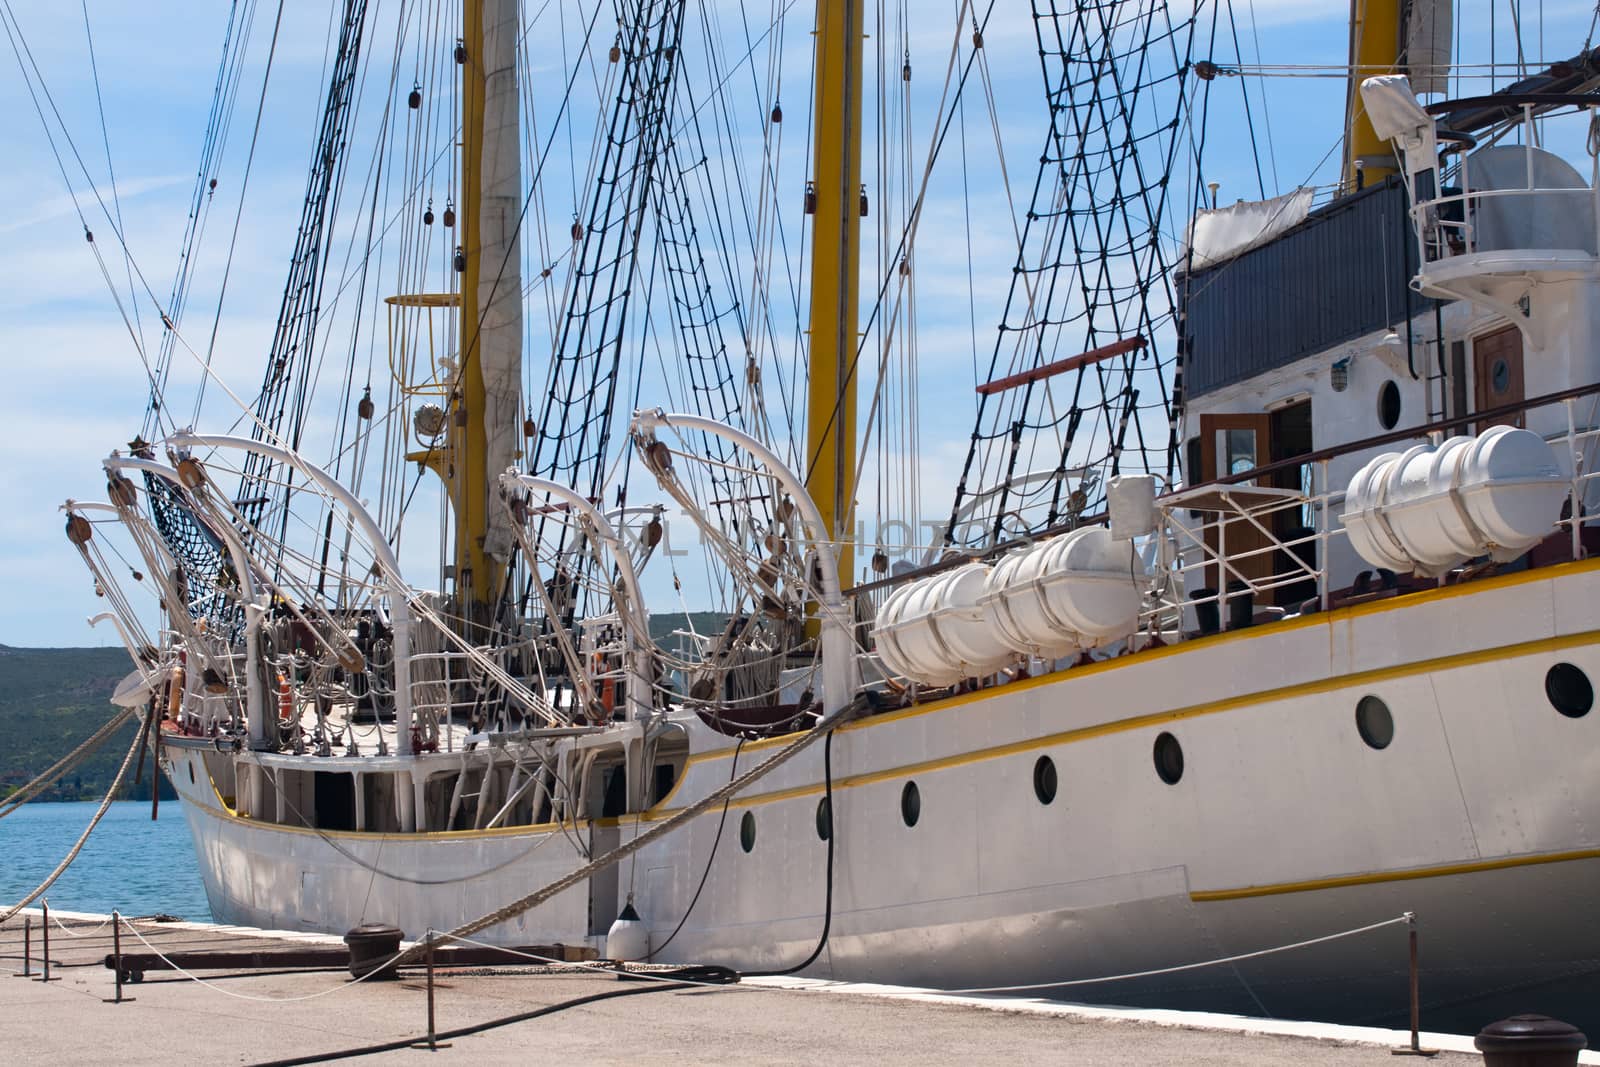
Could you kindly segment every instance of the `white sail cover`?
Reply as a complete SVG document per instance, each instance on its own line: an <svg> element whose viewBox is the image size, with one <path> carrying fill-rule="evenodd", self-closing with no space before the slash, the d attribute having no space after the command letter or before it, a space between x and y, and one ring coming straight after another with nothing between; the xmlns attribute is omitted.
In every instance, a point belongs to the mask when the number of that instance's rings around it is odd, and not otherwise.
<svg viewBox="0 0 1600 1067"><path fill-rule="evenodd" d="M1275 198L1250 202L1242 201L1231 206L1197 212L1190 224L1181 261L1192 250L1191 270L1199 270L1211 267L1268 242L1305 219L1311 207L1313 190L1301 188Z"/></svg>
<svg viewBox="0 0 1600 1067"><path fill-rule="evenodd" d="M1381 75L1362 80L1360 91L1366 112L1378 137L1387 140L1408 136L1432 127L1433 121L1417 101L1411 82L1405 75Z"/></svg>
<svg viewBox="0 0 1600 1067"><path fill-rule="evenodd" d="M1452 18L1453 0L1413 0L1406 26L1406 42L1407 68L1417 94L1443 94L1448 92L1447 82L1452 56Z"/></svg>
<svg viewBox="0 0 1600 1067"><path fill-rule="evenodd" d="M521 197L519 112L516 58L518 31L518 0L485 0L482 62L485 70L484 138L480 184L478 305L481 318L475 361L483 377L486 394L484 420L487 443L487 493L498 493L497 474L513 464L520 425L522 309L520 230ZM500 562L508 560L513 543L509 517L492 497L487 503L486 553ZM466 338L470 340L476 323L463 323Z"/></svg>

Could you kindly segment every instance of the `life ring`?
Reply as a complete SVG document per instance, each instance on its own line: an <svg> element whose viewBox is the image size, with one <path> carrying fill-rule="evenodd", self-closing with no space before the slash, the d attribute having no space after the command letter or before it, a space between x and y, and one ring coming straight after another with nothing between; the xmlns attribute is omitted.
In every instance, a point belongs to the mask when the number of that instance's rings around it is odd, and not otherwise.
<svg viewBox="0 0 1600 1067"><path fill-rule="evenodd" d="M278 711L280 722L291 723L295 720L293 693L292 687L286 675L282 672L278 672Z"/></svg>

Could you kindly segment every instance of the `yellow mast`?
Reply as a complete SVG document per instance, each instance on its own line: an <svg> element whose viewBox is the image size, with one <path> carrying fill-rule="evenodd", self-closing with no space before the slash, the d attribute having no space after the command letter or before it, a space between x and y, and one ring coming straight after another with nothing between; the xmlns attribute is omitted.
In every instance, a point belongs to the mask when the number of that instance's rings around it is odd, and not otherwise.
<svg viewBox="0 0 1600 1067"><path fill-rule="evenodd" d="M480 274L481 242L479 233L480 175L483 162L485 89L483 0L465 0L463 7L462 118L461 173L458 235L465 268L460 273L460 290L458 394L452 398L449 432L450 458L447 481L456 521L455 565L456 587L463 615L475 622L487 622L487 609L496 594L501 568L483 549L488 525L487 433L485 426L486 395L482 365L477 345L480 320L478 284Z"/></svg>
<svg viewBox="0 0 1600 1067"><path fill-rule="evenodd" d="M1395 167L1382 161L1392 161L1393 154L1388 142L1377 137L1365 108L1359 89L1361 81L1368 77L1397 71L1401 56L1401 0L1351 0L1350 59L1351 71L1347 93L1345 153L1342 189L1348 193L1356 188L1357 160L1364 161L1363 183L1370 184L1382 180L1395 172Z"/></svg>
<svg viewBox="0 0 1600 1067"><path fill-rule="evenodd" d="M806 487L837 542L841 583L849 587L853 578L854 485L856 478L856 379L854 361L857 346L860 227L863 0L818 0L816 22L813 249L810 276L809 370Z"/></svg>

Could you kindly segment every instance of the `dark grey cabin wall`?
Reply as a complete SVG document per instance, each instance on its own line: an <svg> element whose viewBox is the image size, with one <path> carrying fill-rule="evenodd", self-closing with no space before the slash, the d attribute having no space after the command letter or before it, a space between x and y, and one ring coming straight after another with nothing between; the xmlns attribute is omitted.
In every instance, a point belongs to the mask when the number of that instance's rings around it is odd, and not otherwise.
<svg viewBox="0 0 1600 1067"><path fill-rule="evenodd" d="M1433 304L1409 290L1408 281L1415 271L1416 252L1407 217L1407 197L1399 179L1390 180L1317 209L1305 221L1269 244L1179 282L1179 293L1186 307L1185 392L1190 399L1253 377L1393 324L1403 332L1408 305L1413 316Z"/></svg>

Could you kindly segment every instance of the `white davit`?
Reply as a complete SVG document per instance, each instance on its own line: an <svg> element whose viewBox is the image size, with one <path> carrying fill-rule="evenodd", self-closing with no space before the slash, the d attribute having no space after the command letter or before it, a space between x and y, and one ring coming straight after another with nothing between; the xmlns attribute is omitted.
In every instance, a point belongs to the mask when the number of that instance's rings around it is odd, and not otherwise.
<svg viewBox="0 0 1600 1067"><path fill-rule="evenodd" d="M893 673L922 684L941 686L997 671L1013 658L1013 650L1006 644L981 603L990 567L977 562L910 583L890 596L878 613L874 632L880 659Z"/></svg>
<svg viewBox="0 0 1600 1067"><path fill-rule="evenodd" d="M1002 635L1017 651L1053 658L1130 634L1136 627L1148 575L1130 540L1115 540L1105 527L1093 526L1075 530L1006 557L991 572L984 601Z"/></svg>
<svg viewBox="0 0 1600 1067"><path fill-rule="evenodd" d="M1403 453L1386 453L1371 460L1356 473L1348 486L1343 519L1353 548L1368 564L1396 571L1436 575L1468 559L1489 553L1498 559L1513 559L1551 534L1569 485L1546 442L1529 430L1497 425L1474 437L1453 437L1438 446L1419 445Z"/></svg>

